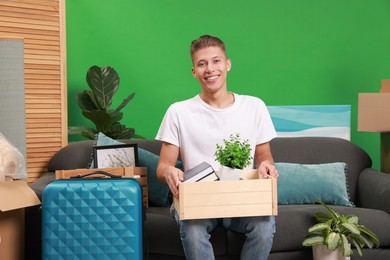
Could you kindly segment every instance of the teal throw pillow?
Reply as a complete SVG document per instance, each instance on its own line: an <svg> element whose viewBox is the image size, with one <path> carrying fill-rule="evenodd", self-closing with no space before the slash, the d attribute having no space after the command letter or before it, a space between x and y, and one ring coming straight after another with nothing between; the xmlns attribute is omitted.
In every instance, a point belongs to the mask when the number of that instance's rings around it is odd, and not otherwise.
<svg viewBox="0 0 390 260"><path fill-rule="evenodd" d="M158 181L156 174L157 167L159 159L159 156L152 153L148 151L138 147L138 160L139 166L143 167L147 167L148 189L148 198L150 206L158 206L162 207L169 206L172 202L170 195L170 191L168 185L165 184ZM102 133L98 133L95 145L100 146L112 145L123 144L123 143L106 136ZM177 161L176 167L183 169L181 161ZM93 165L93 160L90 164Z"/></svg>
<svg viewBox="0 0 390 260"><path fill-rule="evenodd" d="M164 207L168 206L172 203L172 199L170 195L170 191L168 185L160 182L157 178L156 172L159 160L159 156L152 153L146 150L138 148L138 155L139 165L147 167L148 173L148 189L149 193L148 194L150 205ZM181 161L177 161L176 167L182 169L183 167Z"/></svg>
<svg viewBox="0 0 390 260"><path fill-rule="evenodd" d="M274 163L279 173L278 184L278 204L313 204L313 200L319 200L325 203L335 205L353 206L353 204L350 200L346 175L347 166L346 163L340 162L335 163L315 164L279 163Z"/></svg>

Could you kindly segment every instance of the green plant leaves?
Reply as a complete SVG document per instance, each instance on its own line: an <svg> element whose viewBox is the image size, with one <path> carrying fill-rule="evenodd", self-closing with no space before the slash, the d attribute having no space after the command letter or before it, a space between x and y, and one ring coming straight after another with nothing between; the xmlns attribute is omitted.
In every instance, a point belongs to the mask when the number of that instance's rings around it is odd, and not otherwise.
<svg viewBox="0 0 390 260"><path fill-rule="evenodd" d="M99 109L103 110L107 110L111 106L113 97L116 92L118 88L120 79L116 71L112 67L106 66L101 68L97 66L92 66L87 73L86 79L89 86L93 92L97 102Z"/></svg>
<svg viewBox="0 0 390 260"><path fill-rule="evenodd" d="M135 133L135 129L126 127L119 122L123 119L123 114L121 111L134 97L136 93L132 93L124 99L120 105L114 110L110 109L113 99L114 94L117 92L119 85L119 77L114 68L107 66L103 67L91 66L87 72L86 79L87 83L91 90L85 90L77 94L77 102L82 111L83 116L92 121L95 125L96 129L88 127L68 127L69 135L78 134L90 139L95 139L96 134L100 132L114 139L128 139L135 138L144 139L144 137Z"/></svg>
<svg viewBox="0 0 390 260"><path fill-rule="evenodd" d="M77 134L82 136L88 139L89 139L93 140L98 132L94 129L88 127L80 126L74 126L68 128L68 134L71 135Z"/></svg>
<svg viewBox="0 0 390 260"><path fill-rule="evenodd" d="M352 234L360 235L360 231L357 226L356 224L346 223L341 223L341 226L345 228L347 230Z"/></svg>
<svg viewBox="0 0 390 260"><path fill-rule="evenodd" d="M121 112L109 112L97 110L90 111L86 110L85 109L82 113L85 117L91 120L96 126L97 131L100 132L110 132L113 124L121 119L123 115Z"/></svg>
<svg viewBox="0 0 390 260"><path fill-rule="evenodd" d="M349 256L353 254L351 247L351 246L350 242L349 242L347 237L343 234L341 234L341 243L344 257L345 256Z"/></svg>
<svg viewBox="0 0 390 260"><path fill-rule="evenodd" d="M365 239L372 241L373 245L374 246L379 247L380 243L380 241L377 235L369 229L362 225L359 225L358 227L361 232L362 236L362 239L367 240ZM366 244L368 243L365 240Z"/></svg>
<svg viewBox="0 0 390 260"><path fill-rule="evenodd" d="M88 90L84 90L83 92L78 93L77 98L77 102L80 108L84 110L97 110L98 108L95 99L94 99L92 91Z"/></svg>
<svg viewBox="0 0 390 260"><path fill-rule="evenodd" d="M319 232L325 230L330 229L330 224L328 223L320 223L316 224L308 229L308 232L312 233Z"/></svg>
<svg viewBox="0 0 390 260"><path fill-rule="evenodd" d="M315 201L315 203L320 204L327 210L327 213L319 212L315 213L315 217L319 222L308 229L307 237L303 242L303 246L312 246L321 241L320 236L323 240L322 244L326 245L329 250L336 250L338 247L342 247L344 257L345 256L350 256L353 252L351 248L351 243L355 246L359 254L362 255L362 249L365 245L369 248L373 248L374 246L379 247L380 243L379 239L376 234L369 229L359 224L359 218L354 215L342 215L337 212L321 201Z"/></svg>
<svg viewBox="0 0 390 260"><path fill-rule="evenodd" d="M214 155L216 159L221 165L229 167L235 169L243 169L250 164L252 159L251 154L251 148L248 140L241 140L240 135L238 133L230 135L229 139L223 139L224 146L217 144L216 147L217 149Z"/></svg>
<svg viewBox="0 0 390 260"><path fill-rule="evenodd" d="M320 245L325 243L325 241L324 237L320 236L314 236L306 238L303 242L303 246L311 246Z"/></svg>
<svg viewBox="0 0 390 260"><path fill-rule="evenodd" d="M326 238L325 237L325 242L329 250L335 251L334 250L340 245L340 241L341 237L339 233L334 232L330 232Z"/></svg>
<svg viewBox="0 0 390 260"><path fill-rule="evenodd" d="M122 101L122 103L117 107L118 108L114 110L116 111L119 111L124 107L134 98L135 94L136 93L133 93L130 95Z"/></svg>

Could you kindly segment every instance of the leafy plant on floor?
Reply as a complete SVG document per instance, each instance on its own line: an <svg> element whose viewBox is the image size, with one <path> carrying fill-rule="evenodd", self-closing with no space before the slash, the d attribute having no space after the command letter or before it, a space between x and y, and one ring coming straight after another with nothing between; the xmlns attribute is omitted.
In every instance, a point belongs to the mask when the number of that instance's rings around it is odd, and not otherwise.
<svg viewBox="0 0 390 260"><path fill-rule="evenodd" d="M341 215L324 203L320 201L315 201L315 203L321 204L327 211L327 213L320 212L314 213L318 223L308 229L308 233L306 238L303 242L303 246L325 245L329 250L333 251L340 247L342 248L343 254L345 256L350 256L354 253L351 248L351 244L355 246L360 256L362 256L362 249L365 245L370 249L374 247L379 247L380 243L378 236L372 231L359 223L359 218L355 215Z"/></svg>
<svg viewBox="0 0 390 260"><path fill-rule="evenodd" d="M138 138L142 139L145 138L135 133L135 129L127 127L119 122L123 118L123 114L121 111L135 96L134 92L127 96L116 109L111 109L113 98L118 89L120 80L119 76L115 69L109 66L100 67L96 66L91 66L87 72L86 81L91 90L85 90L79 93L77 97L77 102L82 111L82 115L94 123L96 128L92 128L84 126L69 127L69 135L78 134L90 139L95 139L96 135L100 132L114 139L125 139Z"/></svg>
<svg viewBox="0 0 390 260"><path fill-rule="evenodd" d="M221 165L235 169L243 169L251 163L252 158L250 154L251 152L251 148L248 140L241 140L240 135L237 133L230 135L229 139L223 139L224 145L216 144L216 151L214 155L216 159Z"/></svg>

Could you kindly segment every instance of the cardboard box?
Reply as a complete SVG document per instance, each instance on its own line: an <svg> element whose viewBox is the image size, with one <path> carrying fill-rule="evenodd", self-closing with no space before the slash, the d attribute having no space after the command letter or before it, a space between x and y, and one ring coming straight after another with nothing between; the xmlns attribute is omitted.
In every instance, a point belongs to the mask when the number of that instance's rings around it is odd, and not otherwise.
<svg viewBox="0 0 390 260"><path fill-rule="evenodd" d="M390 132L390 80L382 80L381 83L380 93L359 93L358 100L358 131L369 132Z"/></svg>
<svg viewBox="0 0 390 260"><path fill-rule="evenodd" d="M381 171L383 172L390 173L390 80L386 79L381 81L380 93L360 93L358 100L358 131L373 132L380 132L380 148Z"/></svg>
<svg viewBox="0 0 390 260"><path fill-rule="evenodd" d="M390 132L390 93L360 93L358 99L358 131L369 132Z"/></svg>
<svg viewBox="0 0 390 260"><path fill-rule="evenodd" d="M251 179L232 181L199 182L191 183L179 183L179 199L174 198L174 206L178 213L181 220L191 219L214 218L234 217L255 216L264 216L277 215L277 180L273 178L267 179L258 179L258 174L256 179Z"/></svg>
<svg viewBox="0 0 390 260"><path fill-rule="evenodd" d="M147 167L120 167L116 168L89 168L85 169L63 170L56 170L55 175L56 179L68 179L72 177L84 175L90 173L94 171L105 171L109 173L114 175L118 175L124 177L128 177L137 178L140 182L142 186L143 194L143 201L145 206L148 207L148 198L147 175ZM99 177L99 175L93 175L92 177ZM101 177L105 177L102 174Z"/></svg>
<svg viewBox="0 0 390 260"><path fill-rule="evenodd" d="M0 182L0 255L2 260L11 260L24 259L24 208L36 205L40 205L40 201L33 190L29 188L26 181L18 180L19 181Z"/></svg>

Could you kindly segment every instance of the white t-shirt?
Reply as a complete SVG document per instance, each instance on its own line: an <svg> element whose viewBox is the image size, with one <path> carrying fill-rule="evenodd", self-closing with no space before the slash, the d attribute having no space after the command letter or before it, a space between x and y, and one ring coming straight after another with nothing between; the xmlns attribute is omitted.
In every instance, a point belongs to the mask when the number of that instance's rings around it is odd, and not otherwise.
<svg viewBox="0 0 390 260"><path fill-rule="evenodd" d="M267 108L263 101L256 97L234 94L235 100L232 106L224 109L220 109L212 107L203 101L198 95L190 99L172 104L168 109L164 117L157 134L156 139L172 144L179 147L182 161L184 166L185 171L204 161L210 163L217 172L221 165L215 160L216 144L223 145L223 139L229 139L231 134L239 133L242 140L248 139L252 149L251 156L254 157L255 145L267 142L276 137L276 132Z"/></svg>

